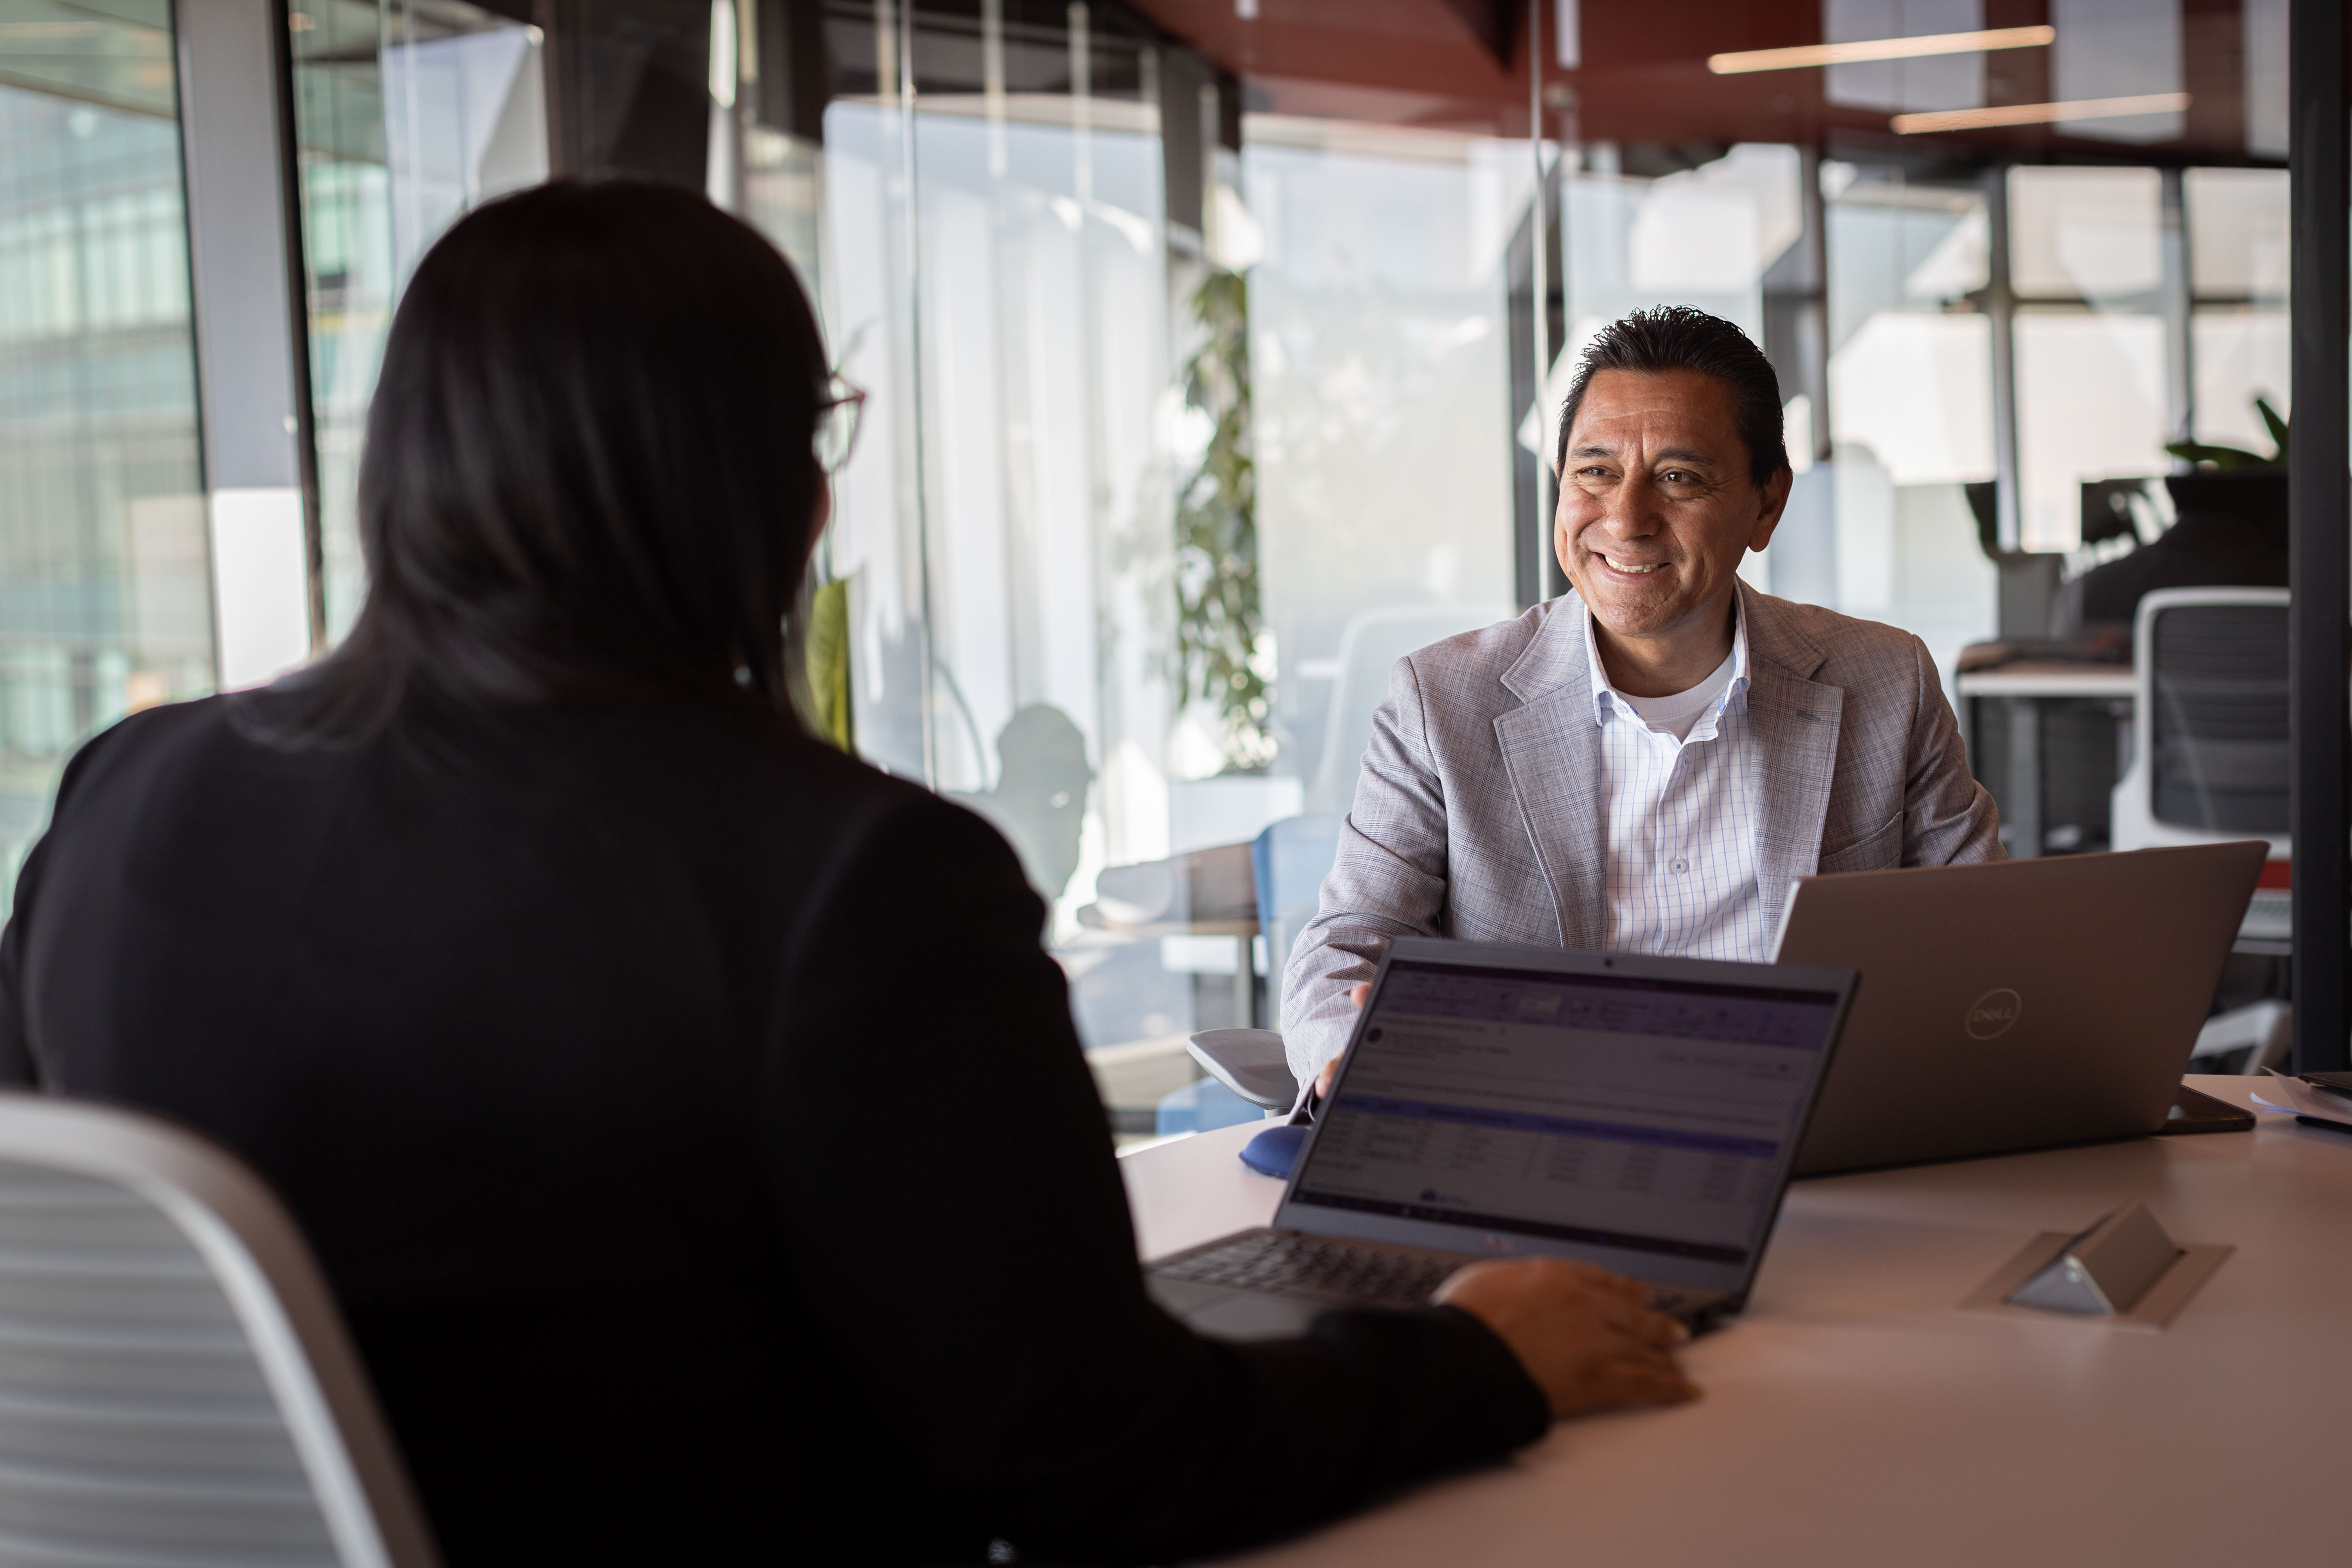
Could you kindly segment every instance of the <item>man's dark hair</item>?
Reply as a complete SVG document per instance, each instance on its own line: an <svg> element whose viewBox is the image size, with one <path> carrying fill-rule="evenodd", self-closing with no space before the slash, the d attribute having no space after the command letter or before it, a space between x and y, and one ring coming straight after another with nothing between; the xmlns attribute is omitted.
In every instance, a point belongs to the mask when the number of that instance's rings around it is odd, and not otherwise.
<svg viewBox="0 0 2352 1568"><path fill-rule="evenodd" d="M1591 377L1599 372L1615 370L1649 374L1691 371L1717 378L1733 392L1735 427L1749 453L1751 482L1759 488L1790 465L1785 445L1783 413L1777 377L1768 359L1736 325L1688 306L1664 306L1633 312L1602 329L1586 347L1561 411L1557 466L1565 472L1570 436Z"/></svg>
<svg viewBox="0 0 2352 1568"><path fill-rule="evenodd" d="M785 621L806 563L823 479L811 439L830 378L816 321L790 266L768 241L695 193L639 183L556 183L487 204L455 226L425 256L404 293L388 337L359 478L359 531L371 581L350 637L328 661L278 688L291 742L360 743L421 697L438 709L679 699L767 710L789 720Z"/></svg>

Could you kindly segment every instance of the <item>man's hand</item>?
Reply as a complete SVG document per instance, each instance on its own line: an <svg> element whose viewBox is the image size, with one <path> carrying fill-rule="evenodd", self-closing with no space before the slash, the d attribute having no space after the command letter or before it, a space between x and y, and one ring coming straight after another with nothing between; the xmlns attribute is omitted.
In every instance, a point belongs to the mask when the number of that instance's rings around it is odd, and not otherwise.
<svg viewBox="0 0 2352 1568"><path fill-rule="evenodd" d="M1507 1343L1547 1397L1556 1418L1613 1406L1680 1404L1697 1398L1700 1391L1684 1376L1674 1353L1690 1337L1682 1325L1649 1308L1646 1286L1595 1267L1555 1258L1474 1264L1454 1274L1433 1299L1473 1314Z"/></svg>
<svg viewBox="0 0 2352 1568"><path fill-rule="evenodd" d="M1328 1099L1335 1079L1340 1058L1336 1057L1323 1067L1315 1083L1318 1099ZM1371 990L1370 983L1360 983L1350 987L1348 994L1349 1001L1360 1011L1365 1006Z"/></svg>

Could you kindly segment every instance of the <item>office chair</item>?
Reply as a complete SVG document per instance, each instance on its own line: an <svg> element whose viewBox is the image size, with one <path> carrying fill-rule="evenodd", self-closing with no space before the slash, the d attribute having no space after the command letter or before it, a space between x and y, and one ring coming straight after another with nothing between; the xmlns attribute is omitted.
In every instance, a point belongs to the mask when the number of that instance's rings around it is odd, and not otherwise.
<svg viewBox="0 0 2352 1568"><path fill-rule="evenodd" d="M1300 930L1313 919L1319 906L1320 889L1336 858L1342 817L1332 814L1307 814L1277 821L1262 831L1251 846L1260 928L1265 936L1269 987L1269 1011L1278 1014L1281 978ZM1202 1032L1192 1037L1187 1048L1214 1079L1245 1102L1270 1110L1288 1110L1298 1094L1278 1031L1265 1029L1231 1029Z"/></svg>
<svg viewBox="0 0 2352 1568"><path fill-rule="evenodd" d="M327 1288L291 1219L264 1185L230 1156L196 1137L148 1117L17 1093L0 1093L0 1561L171 1568L258 1563L347 1568L435 1568L437 1554Z"/></svg>
<svg viewBox="0 0 2352 1568"><path fill-rule="evenodd" d="M1337 814L1308 814L1276 821L1262 831L1250 846L1260 925L1265 942L1267 970L1277 984L1301 930L1318 911L1321 885L1334 866L1343 816Z"/></svg>
<svg viewBox="0 0 2352 1568"><path fill-rule="evenodd" d="M2276 872L2290 859L2289 590L2271 587L2194 587L2153 591L2140 600L2135 627L2136 681L2131 761L2112 798L2112 846L2116 850L2266 837ZM2208 1067L2242 1052L2244 1074L2284 1060L2291 1013L2285 1003L2264 1000L2209 1019L2191 1058ZM2285 876L2265 873L2242 923L2241 940L2276 942L2291 935L2291 897Z"/></svg>
<svg viewBox="0 0 2352 1568"><path fill-rule="evenodd" d="M2136 621L2134 727L2130 764L2113 795L2113 846L2118 849L2268 838L2274 860L2290 855L2288 797L2292 772L2288 726L2288 589L2200 586L2151 592L2140 602Z"/></svg>
<svg viewBox="0 0 2352 1568"><path fill-rule="evenodd" d="M1362 758L1370 740L1373 714L1387 694L1390 675L1399 658L1444 638L1510 619L1516 612L1507 605L1422 605L1365 611L1352 618L1341 631L1337 683L1328 713L1324 744L1315 775L1306 788L1304 804L1310 812L1344 813L1351 804Z"/></svg>

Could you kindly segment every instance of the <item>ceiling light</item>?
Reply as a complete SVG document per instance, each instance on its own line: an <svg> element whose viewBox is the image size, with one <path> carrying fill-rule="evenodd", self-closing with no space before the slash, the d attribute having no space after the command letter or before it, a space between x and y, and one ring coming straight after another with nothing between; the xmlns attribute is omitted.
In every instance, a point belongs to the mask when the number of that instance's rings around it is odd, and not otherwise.
<svg viewBox="0 0 2352 1568"><path fill-rule="evenodd" d="M1897 115L1891 120L1892 130L1903 135L2185 111L2192 100L2187 92Z"/></svg>
<svg viewBox="0 0 2352 1568"><path fill-rule="evenodd" d="M1708 68L1715 74L1738 74L2049 46L2055 40L2055 29L2048 25L1990 30L1821 45L1714 55L1707 59Z"/></svg>

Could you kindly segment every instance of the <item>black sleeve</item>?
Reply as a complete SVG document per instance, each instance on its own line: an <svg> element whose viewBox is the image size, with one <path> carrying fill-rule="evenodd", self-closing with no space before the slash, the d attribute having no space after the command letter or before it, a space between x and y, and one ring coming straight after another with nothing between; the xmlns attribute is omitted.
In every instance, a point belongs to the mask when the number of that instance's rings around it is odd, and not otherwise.
<svg viewBox="0 0 2352 1568"><path fill-rule="evenodd" d="M5 929L0 929L0 1087L29 1089L37 1086L37 1075L31 1049L23 988L23 956L24 931L43 858L43 843L37 841L27 856L18 879Z"/></svg>
<svg viewBox="0 0 2352 1568"><path fill-rule="evenodd" d="M1456 1310L1330 1313L1303 1340L1238 1347L1196 1337L1146 1297L1107 1123L1071 1022L1063 972L1039 947L1040 909L1012 852L980 819L940 802L901 800L847 843L789 953L763 1110L766 1154L792 1264L831 1352L856 1369L887 1426L977 1526L1034 1557L1150 1563L1227 1550L1307 1526L1422 1476L1498 1458L1549 1429L1548 1405L1507 1348L1477 1321Z"/></svg>
<svg viewBox="0 0 2352 1568"><path fill-rule="evenodd" d="M50 812L50 823L26 855L16 881L5 930L0 930L0 1087L34 1089L39 1084L38 1062L32 1049L25 991L24 953L26 929L34 915L53 828L65 815L77 781L105 747L106 741L131 721L127 720L86 740L63 769Z"/></svg>

